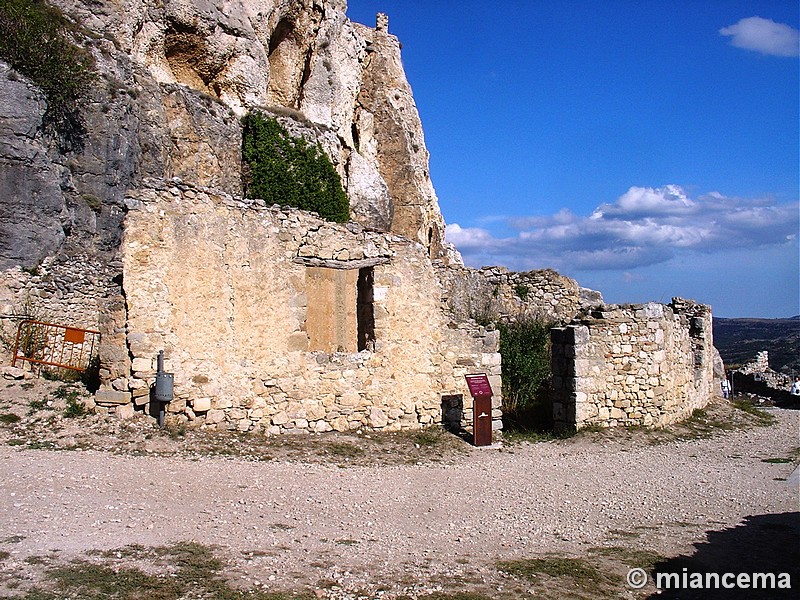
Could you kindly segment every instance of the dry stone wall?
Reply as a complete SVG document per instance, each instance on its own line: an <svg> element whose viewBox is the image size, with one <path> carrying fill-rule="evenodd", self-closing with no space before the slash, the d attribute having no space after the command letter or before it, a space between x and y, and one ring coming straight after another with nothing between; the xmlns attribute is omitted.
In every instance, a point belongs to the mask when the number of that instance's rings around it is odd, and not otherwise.
<svg viewBox="0 0 800 600"><path fill-rule="evenodd" d="M437 261L438 272L445 288L445 300L452 311L459 319L471 319L481 322L515 319L524 316L533 316L560 323L568 322L582 310L602 304L602 297L600 293L580 286L577 282L550 269L522 272L513 272L504 267L485 267L481 269L471 269Z"/></svg>
<svg viewBox="0 0 800 600"><path fill-rule="evenodd" d="M689 416L693 410L705 406L715 392L713 367L714 357L710 307L675 297L670 305L651 303L640 305L610 305L599 308L583 319L552 331L554 388L554 422L558 428L582 428L590 425L609 426L624 425L663 426Z"/></svg>
<svg viewBox="0 0 800 600"><path fill-rule="evenodd" d="M453 398L460 398L462 426L470 421L469 397L463 375L485 371L496 379L495 428L500 428L500 363L497 333L475 325L453 323L441 303L441 288L424 245L400 236L369 231L352 222L344 225L325 222L309 213L242 199L172 181L130 193L122 248L128 321L127 348L132 359L130 376L116 380L104 399L120 398L121 411L130 411L129 404L148 412L157 352L165 350L167 372L174 372L175 398L167 408L173 418L207 428L274 433L315 432L364 428L393 430L418 427L442 421L443 411L453 418ZM328 342L353 336L332 348Z"/></svg>

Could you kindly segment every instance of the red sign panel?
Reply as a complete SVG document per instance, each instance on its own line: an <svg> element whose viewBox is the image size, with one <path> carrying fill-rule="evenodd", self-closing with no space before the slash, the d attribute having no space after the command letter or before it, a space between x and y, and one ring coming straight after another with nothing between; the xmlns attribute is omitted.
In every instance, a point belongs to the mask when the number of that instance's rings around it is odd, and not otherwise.
<svg viewBox="0 0 800 600"><path fill-rule="evenodd" d="M491 397L493 394L488 378L486 374L473 374L465 376L471 396L476 397Z"/></svg>

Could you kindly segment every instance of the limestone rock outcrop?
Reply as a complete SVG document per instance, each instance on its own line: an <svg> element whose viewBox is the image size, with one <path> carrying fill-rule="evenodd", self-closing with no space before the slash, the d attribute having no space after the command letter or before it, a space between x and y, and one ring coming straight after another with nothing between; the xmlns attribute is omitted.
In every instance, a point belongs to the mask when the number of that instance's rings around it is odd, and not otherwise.
<svg viewBox="0 0 800 600"><path fill-rule="evenodd" d="M144 177L177 178L235 195L242 193L240 116L256 108L279 117L288 130L319 142L334 162L351 200L352 218L371 229L400 233L425 245L432 257L446 256L442 243L444 225L429 176L422 127L401 63L399 41L387 32L385 19L380 31L348 21L344 0L207 0L125 1L51 0L88 33L81 43L93 54L99 75L82 111L87 131L82 150L62 156L39 130L46 99L23 77L0 62L0 190L2 194L0 265L32 268L59 251L70 235L112 260L118 246L125 190L139 188Z"/></svg>

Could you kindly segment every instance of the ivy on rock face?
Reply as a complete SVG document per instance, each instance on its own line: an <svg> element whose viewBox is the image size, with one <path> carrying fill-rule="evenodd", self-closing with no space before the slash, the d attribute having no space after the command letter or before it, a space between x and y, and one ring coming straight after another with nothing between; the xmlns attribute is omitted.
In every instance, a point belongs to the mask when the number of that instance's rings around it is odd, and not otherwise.
<svg viewBox="0 0 800 600"><path fill-rule="evenodd" d="M323 218L341 223L349 220L349 201L342 187L340 178L329 158L319 144L311 144L303 138L293 138L275 119L256 112L247 115L243 120L242 155L249 171L245 185L247 197L263 199L267 204L276 204L316 212Z"/></svg>

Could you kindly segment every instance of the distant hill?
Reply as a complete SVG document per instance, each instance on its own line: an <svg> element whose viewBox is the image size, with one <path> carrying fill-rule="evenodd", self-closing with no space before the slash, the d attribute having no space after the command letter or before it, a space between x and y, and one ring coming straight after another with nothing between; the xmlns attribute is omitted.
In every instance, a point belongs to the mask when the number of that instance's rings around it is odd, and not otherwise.
<svg viewBox="0 0 800 600"><path fill-rule="evenodd" d="M789 374L800 373L800 315L786 319L772 319L738 318L730 319L714 317L713 322L714 344L719 351L727 367L740 365L753 359L759 351L768 350L770 367L774 370Z"/></svg>

